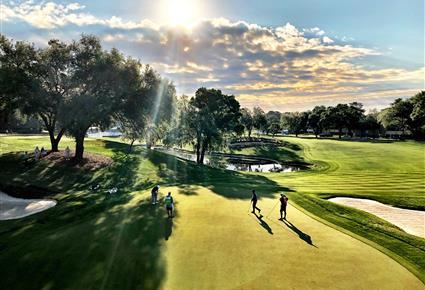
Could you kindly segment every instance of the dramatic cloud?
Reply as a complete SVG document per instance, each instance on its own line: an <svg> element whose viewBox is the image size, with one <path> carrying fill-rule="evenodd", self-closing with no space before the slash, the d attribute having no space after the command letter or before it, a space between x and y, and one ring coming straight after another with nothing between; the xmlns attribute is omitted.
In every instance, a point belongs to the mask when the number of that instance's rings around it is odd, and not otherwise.
<svg viewBox="0 0 425 290"><path fill-rule="evenodd" d="M266 27L241 21L233 22L226 19L217 19L203 20L190 29L156 24L146 20L139 22L124 21L116 15L108 19L102 19L84 12L84 6L77 3L64 5L47 2L36 4L32 2L26 2L16 5L2 5L2 18L5 23L23 22L39 29L41 35L46 29L46 40L53 34L65 39L63 31L69 29L68 37L80 31L91 32L99 36L107 47L118 47L128 54L140 58L144 63L149 63L176 83L178 92L192 95L199 86L215 87L236 95L244 106L260 105L266 109L295 110L310 108L317 104L334 104L338 102L362 101L370 107L389 104L395 97L412 95L416 91L423 88L424 68L408 69L396 67L372 67L366 62L369 57L380 57L381 52L375 49L348 44L328 35L318 27L303 29L299 29L289 23L279 27ZM77 29L71 27L81 26Z"/></svg>

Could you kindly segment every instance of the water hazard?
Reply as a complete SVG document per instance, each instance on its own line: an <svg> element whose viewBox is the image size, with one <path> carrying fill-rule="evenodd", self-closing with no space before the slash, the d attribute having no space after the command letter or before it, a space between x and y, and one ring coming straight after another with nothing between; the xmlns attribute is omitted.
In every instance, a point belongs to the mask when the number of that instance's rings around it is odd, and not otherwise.
<svg viewBox="0 0 425 290"><path fill-rule="evenodd" d="M212 155L205 156L204 162L205 164L215 168L220 168L234 171L257 172L281 172L285 173L298 171L305 168L298 166L283 165L277 162L267 159L257 157L243 156L219 154ZM155 150L179 157L183 159L192 161L196 162L196 154L183 150L178 150L169 148L159 147L155 147Z"/></svg>

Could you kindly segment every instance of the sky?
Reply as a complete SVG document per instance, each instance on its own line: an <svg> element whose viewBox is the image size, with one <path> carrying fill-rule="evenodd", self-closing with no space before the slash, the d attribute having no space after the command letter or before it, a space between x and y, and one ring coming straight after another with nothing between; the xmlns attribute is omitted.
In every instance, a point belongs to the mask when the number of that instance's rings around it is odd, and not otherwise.
<svg viewBox="0 0 425 290"><path fill-rule="evenodd" d="M116 47L129 56L140 59L142 63L151 65L160 73L174 82L178 94L193 95L197 88L204 87L221 89L225 94L234 94L243 107L261 106L264 110L295 111L309 110L318 105L331 105L356 101L363 103L366 109L383 108L399 97L408 97L425 88L424 39L424 0L418 0L354 0L275 0L204 0L138 0L102 1L98 0L44 1L12 1L2 0L0 6L1 33L12 39L29 41L40 47L46 46L49 39L56 38L65 41L77 40L84 33L97 35L106 49Z"/></svg>

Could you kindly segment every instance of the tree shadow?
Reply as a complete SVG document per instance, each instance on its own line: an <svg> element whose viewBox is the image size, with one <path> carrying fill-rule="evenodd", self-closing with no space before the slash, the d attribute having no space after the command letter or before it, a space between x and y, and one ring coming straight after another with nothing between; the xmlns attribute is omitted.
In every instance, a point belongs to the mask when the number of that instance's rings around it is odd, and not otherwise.
<svg viewBox="0 0 425 290"><path fill-rule="evenodd" d="M108 142L112 146L114 163L110 166L94 172L76 168L54 164L42 160L24 171L16 154L4 154L0 156L0 165L5 168L0 177L0 183L7 188L16 191L9 185L20 184L15 196L20 197L42 197L48 196L59 201L56 207L22 219L5 221L0 224L0 259L7 267L1 271L0 278L5 289L51 289L122 289L159 289L165 276L165 263L160 249L165 237L169 238L175 225L167 221L165 209L161 207L152 207L147 199L136 205L132 200L138 193L130 193L148 189L153 183L149 179L141 180L139 174L141 159L138 152L126 154L127 146L117 146ZM118 192L111 195L105 191L112 187L118 187ZM92 184L101 184L100 190L89 189ZM25 196L25 188L30 189ZM25 276L26 280L18 278Z"/></svg>
<svg viewBox="0 0 425 290"><path fill-rule="evenodd" d="M270 158L278 161L285 162L293 162L306 163L303 158L293 151L288 149L284 147L272 146L259 146L261 147L256 147L254 151L256 156L262 156Z"/></svg>
<svg viewBox="0 0 425 290"><path fill-rule="evenodd" d="M178 186L185 188L190 188L190 186L201 186L206 187L215 193L223 196L227 198L248 199L251 197L251 192L253 189L259 192L259 197L264 197L271 196L277 192L282 191L292 191L291 189L284 187L262 175L246 174L228 170L210 167L205 165L199 165L194 162L185 160L165 153L149 150L146 156L152 163L158 167L163 181L168 184ZM193 194L190 190L186 190L186 193Z"/></svg>
<svg viewBox="0 0 425 290"><path fill-rule="evenodd" d="M309 139L324 140L328 140L346 142L357 142L378 143L391 143L403 141L404 140L396 139L383 139L375 138L377 139L370 138L350 137L343 137L340 139L337 137L320 137L316 138L315 136L297 136L299 137L292 136L288 136L286 137L292 138Z"/></svg>
<svg viewBox="0 0 425 290"><path fill-rule="evenodd" d="M24 219L10 221L0 226L0 237L1 243L0 258L6 266L0 275L4 289L28 289L31 282L31 288L38 289L47 288L62 289L159 289L166 275L164 260L160 249L162 241L169 238L175 225L167 218L164 207L153 207L147 199L130 207L128 205L132 197L125 193L105 202L95 203L85 202L82 206L72 205L72 201L60 204L52 209ZM17 279L25 275L26 279ZM7 228L14 230L7 232Z"/></svg>
<svg viewBox="0 0 425 290"><path fill-rule="evenodd" d="M317 248L313 243L311 236L303 232L290 222L288 220L284 219L280 220L291 230L298 235L300 239L304 241L308 244Z"/></svg>

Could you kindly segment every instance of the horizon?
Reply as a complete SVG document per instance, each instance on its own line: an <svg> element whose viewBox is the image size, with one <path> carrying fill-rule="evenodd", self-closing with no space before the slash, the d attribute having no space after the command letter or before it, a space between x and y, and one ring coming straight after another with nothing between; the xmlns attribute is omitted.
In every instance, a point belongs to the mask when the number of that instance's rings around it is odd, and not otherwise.
<svg viewBox="0 0 425 290"><path fill-rule="evenodd" d="M397 98L409 97L424 89L424 4L421 0L402 4L395 1L377 1L371 4L364 1L349 1L345 3L334 1L312 5L303 1L264 1L263 6L252 2L242 5L240 0L229 3L222 1L181 1L162 0L155 4L149 1L124 1L118 6L95 1L1 1L1 33L10 38L31 42L38 46L45 46L50 38L57 38L63 41L77 40L82 33L95 34L106 48L116 47L129 56L140 59L144 64L149 64L161 74L175 83L178 95L186 94L192 96L199 87L213 87L234 95L243 107L261 106L265 111L274 110L285 112L310 110L317 105L357 102L364 104L366 110L384 108Z"/></svg>

